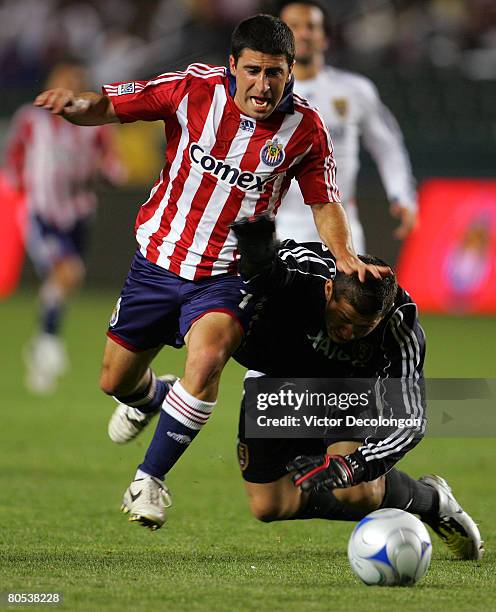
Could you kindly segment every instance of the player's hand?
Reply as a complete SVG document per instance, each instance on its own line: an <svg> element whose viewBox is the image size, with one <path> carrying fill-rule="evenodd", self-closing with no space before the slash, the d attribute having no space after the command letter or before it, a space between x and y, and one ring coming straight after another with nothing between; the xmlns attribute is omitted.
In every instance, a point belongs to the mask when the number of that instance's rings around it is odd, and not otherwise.
<svg viewBox="0 0 496 612"><path fill-rule="evenodd" d="M43 92L36 97L33 104L49 111L53 114L69 117L81 114L88 110L90 104L89 100L83 98L75 95L73 91L62 88L48 90Z"/></svg>
<svg viewBox="0 0 496 612"><path fill-rule="evenodd" d="M394 274L389 266L379 266L372 264L367 264L363 262L354 254L348 251L344 256L336 256L336 266L339 271L348 274L357 273L360 281L364 283L367 273L378 279Z"/></svg>
<svg viewBox="0 0 496 612"><path fill-rule="evenodd" d="M273 215L269 213L263 213L255 217L247 217L231 224L231 228L238 240L238 251L240 256L239 269L242 275L248 278L260 272L272 263L276 254L278 245L275 234L275 223Z"/></svg>
<svg viewBox="0 0 496 612"><path fill-rule="evenodd" d="M320 456L300 456L296 458L288 464L287 469L294 472L292 479L295 486L300 487L303 492L317 491L322 490L331 490L337 488L347 488L356 484L354 471L355 471L354 462L346 456L325 454Z"/></svg>
<svg viewBox="0 0 496 612"><path fill-rule="evenodd" d="M401 240L405 239L416 226L417 224L417 212L414 210L399 203L393 203L390 208L390 212L393 217L400 220L400 224L393 232L393 236L397 239Z"/></svg>

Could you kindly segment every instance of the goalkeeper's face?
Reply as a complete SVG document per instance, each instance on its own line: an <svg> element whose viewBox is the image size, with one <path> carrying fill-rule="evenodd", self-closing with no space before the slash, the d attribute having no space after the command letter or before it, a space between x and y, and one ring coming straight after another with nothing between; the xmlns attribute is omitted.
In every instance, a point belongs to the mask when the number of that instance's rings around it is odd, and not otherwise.
<svg viewBox="0 0 496 612"><path fill-rule="evenodd" d="M272 55L246 48L244 48L237 61L230 55L230 69L236 80L236 91L234 99L239 110L248 116L258 120L268 118L273 112L281 100L284 92L284 88L291 78L292 67L288 66L286 55Z"/></svg>
<svg viewBox="0 0 496 612"><path fill-rule="evenodd" d="M356 311L352 305L343 297L336 301L332 295L332 282L326 285L326 327L329 338L335 343L342 344L363 338L372 332L382 320L383 316L378 314L370 315L362 315Z"/></svg>

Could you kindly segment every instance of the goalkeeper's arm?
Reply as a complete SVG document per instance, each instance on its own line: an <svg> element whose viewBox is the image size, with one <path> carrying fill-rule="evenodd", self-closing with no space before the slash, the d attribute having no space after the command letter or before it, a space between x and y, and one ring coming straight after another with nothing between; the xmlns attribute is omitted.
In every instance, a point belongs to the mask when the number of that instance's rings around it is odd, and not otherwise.
<svg viewBox="0 0 496 612"><path fill-rule="evenodd" d="M267 294L277 290L285 285L286 275L286 270L278 256L278 248L279 244L276 238L274 217L269 213L263 213L255 217L245 218L232 224L231 228L237 237L239 258L238 269L245 282L248 286L251 293L260 294Z"/></svg>
<svg viewBox="0 0 496 612"><path fill-rule="evenodd" d="M331 490L337 488L347 488L365 482L372 481L385 474L410 450L415 447L422 438L425 425L425 419L421 418L422 426L397 430L405 438L402 444L395 444L392 448L388 448L383 444L384 440L373 440L369 438L355 451L347 455L338 455L300 456L288 463L287 470L293 472L292 479L295 486L300 487L302 491L308 491Z"/></svg>

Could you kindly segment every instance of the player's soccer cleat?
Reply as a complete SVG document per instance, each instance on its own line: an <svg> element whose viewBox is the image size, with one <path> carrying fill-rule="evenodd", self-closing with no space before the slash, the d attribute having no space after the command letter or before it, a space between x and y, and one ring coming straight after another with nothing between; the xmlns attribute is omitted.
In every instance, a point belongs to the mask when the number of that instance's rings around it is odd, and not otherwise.
<svg viewBox="0 0 496 612"><path fill-rule="evenodd" d="M110 419L108 426L108 435L113 442L119 444L124 444L132 440L137 437L159 411L159 406L154 412L145 413L136 408L127 405L119 402ZM169 390L178 378L171 374L167 374L158 378L168 384Z"/></svg>
<svg viewBox="0 0 496 612"><path fill-rule="evenodd" d="M108 435L113 442L119 444L124 444L134 439L149 423L158 412L144 413L135 408L119 403L113 413L108 425Z"/></svg>
<svg viewBox="0 0 496 612"><path fill-rule="evenodd" d="M129 514L129 521L138 523L152 530L156 530L160 528L166 520L166 509L172 505L172 499L169 491L162 481L152 476L147 476L144 478L134 480L125 492L121 508L122 512Z"/></svg>
<svg viewBox="0 0 496 612"><path fill-rule="evenodd" d="M441 477L434 475L428 475L418 479L423 483L435 488L439 496L439 509L438 516L428 522L429 526L433 529L457 558L467 560L477 560L481 558L484 552L484 544L481 538L479 530L476 524L468 514L464 511L456 500L447 482Z"/></svg>
<svg viewBox="0 0 496 612"><path fill-rule="evenodd" d="M33 339L29 344L25 350L24 355L26 366L26 376L25 383L28 390L33 393L42 395L54 392L56 389L59 377L67 371L68 367L68 360L64 345L58 337L52 334L42 333Z"/></svg>

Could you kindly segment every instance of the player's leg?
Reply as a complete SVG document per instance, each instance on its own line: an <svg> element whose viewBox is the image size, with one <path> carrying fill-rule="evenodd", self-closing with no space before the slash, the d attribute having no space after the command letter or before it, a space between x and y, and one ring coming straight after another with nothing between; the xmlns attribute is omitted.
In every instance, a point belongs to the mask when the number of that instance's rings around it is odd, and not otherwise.
<svg viewBox="0 0 496 612"><path fill-rule="evenodd" d="M237 320L228 314L217 312L211 312L202 317L193 324L186 337L187 355L184 374L182 378L176 381L164 401L156 431L140 469L144 472L162 480L175 464L208 420L215 406L221 373L227 361L241 341L242 331Z"/></svg>
<svg viewBox="0 0 496 612"><path fill-rule="evenodd" d="M145 479L155 493L149 497L154 503L147 504L146 514L138 503L125 504L131 513L131 519L151 528L159 528L165 520L165 501L161 495L162 480L179 459L208 420L216 402L220 376L225 364L240 342L243 334L241 304L246 302L239 277L231 276L199 283L184 281L179 291L183 298L179 319L179 332L176 338L184 338L187 346L187 355L184 376L175 382L163 403L156 430L143 462L138 469L135 480L128 490L137 496L136 480Z"/></svg>
<svg viewBox="0 0 496 612"><path fill-rule="evenodd" d="M100 387L105 393L114 397L118 403L109 422L108 429L109 436L113 442L122 444L134 439L146 426L159 410L166 395L177 378L172 375L157 377L149 365L160 350L161 346L137 352L126 348L109 337L105 346L100 381Z"/></svg>
<svg viewBox="0 0 496 612"><path fill-rule="evenodd" d="M40 291L40 326L43 332L53 335L59 335L67 302L72 295L79 289L84 279L85 273L85 266L83 260L77 254L68 254L54 263L45 279L43 280Z"/></svg>
<svg viewBox="0 0 496 612"><path fill-rule="evenodd" d="M100 387L104 393L118 398L130 396L144 392L150 382L150 364L160 350L161 346L154 347L146 350L134 351L115 341L112 337L107 337L103 355L100 382Z"/></svg>
<svg viewBox="0 0 496 612"><path fill-rule="evenodd" d="M175 378L164 380L165 377L157 378L149 366L161 347L138 351L130 350L108 337L104 353L100 385L104 392L114 396L119 403L109 423L108 433L113 442L122 443L136 437L158 411ZM121 508L126 513L131 512L131 520L135 520L134 515L139 516L139 522L153 529L157 528L157 521L165 522L165 509L171 505L170 493L162 482L146 474L138 473L129 488L125 491Z"/></svg>
<svg viewBox="0 0 496 612"><path fill-rule="evenodd" d="M138 251L133 260L123 288L111 315L107 334L108 338L104 353L100 383L101 389L119 402L109 422L108 431L110 438L117 443L125 443L135 438L159 411L165 397L177 377L171 375L157 377L149 366L164 344L181 347L183 341L176 339L179 329L177 320L179 311L178 294L183 282L175 275L146 260Z"/></svg>
<svg viewBox="0 0 496 612"><path fill-rule="evenodd" d="M250 510L254 517L264 522L293 519L325 518L337 520L343 518L343 504L337 500L331 492L303 494L299 488L295 487L287 470L287 464L298 455L322 455L326 450L325 442L320 439L285 439L247 438L245 434L245 412L248 408L243 397L241 405L238 434L238 459L248 498ZM348 520L360 520L367 512L356 513L352 508L344 507Z"/></svg>
<svg viewBox="0 0 496 612"><path fill-rule="evenodd" d="M337 489L330 491L311 492L306 495L295 495L291 488L295 488L289 475L277 474L278 479L266 487L248 482L247 487L252 513L261 520L267 521L272 520L321 518L332 520L357 521L376 509L383 507L392 507L404 509L425 516L426 507L430 512L437 499L437 494L434 489L412 479L398 470L392 470L386 476L345 489ZM269 440L245 441L247 445L246 454L251 462L251 469L248 473L248 480L256 481L264 478L263 474L275 475L274 469L267 460L272 454L280 459L280 471L284 470L290 459L299 454L319 454L318 450L309 451L291 441ZM346 454L354 452L361 443L353 441L340 441L329 446L327 450L331 454Z"/></svg>
<svg viewBox="0 0 496 612"><path fill-rule="evenodd" d="M182 339L178 338L179 331L178 316L180 308L179 294L184 281L175 275L148 261L138 250L133 260L122 290L111 315L107 332L108 340L104 352L100 383L100 387L106 394L114 396L121 403L116 410L109 424L109 433L113 430L113 418L120 418L119 412L127 407L134 409L127 415L136 413L140 416L157 413L174 377L170 375L166 377L156 377L149 365L164 345L169 345L178 348L183 345ZM135 437L136 431L130 429L128 437L125 431L115 437L111 434L113 441L123 443Z"/></svg>
<svg viewBox="0 0 496 612"><path fill-rule="evenodd" d="M287 474L272 482L264 483L250 482L245 479L245 489L247 493L249 506L251 514L257 519L263 522L269 522L283 520L287 520L295 517L305 505L307 495L302 493L300 489L294 486L289 474Z"/></svg>
<svg viewBox="0 0 496 612"><path fill-rule="evenodd" d="M149 366L164 344L180 348L183 344L183 338L179 330L179 316L181 305L181 293L186 281L148 261L138 250L134 258L123 288L111 316L107 333L108 339L104 354L100 385L104 392L115 397L119 403L109 422L109 435L114 442L123 443L134 438L160 409L167 394L177 378L171 375L157 378ZM130 520L135 520L154 529L165 522L165 510L171 503L170 495L163 482L153 476L138 469L135 478L124 494L122 508L126 512L130 512ZM163 440L166 446L170 438Z"/></svg>
<svg viewBox="0 0 496 612"><path fill-rule="evenodd" d="M55 390L58 377L66 371L68 363L65 348L61 338L61 329L68 300L81 285L85 274L85 268L83 260L84 241L87 231L87 226L81 223L69 230L63 231L36 218L32 219L30 235L28 241L28 251L42 280L39 295L39 313L38 332L32 340L26 355L28 369L26 381L28 387L32 392L46 393Z"/></svg>
<svg viewBox="0 0 496 612"><path fill-rule="evenodd" d="M138 523L153 530L160 528L166 520L166 508L171 505L170 493L163 482L165 476L180 458L208 420L215 405L220 375L225 364L241 340L241 331L237 322L231 317L223 313L209 313L197 321L188 333L187 344L188 352L184 378L175 382L171 387L163 402L157 426L143 462L139 466L133 481L125 492L122 507L123 511L130 514L130 521ZM189 384L183 384L183 380L187 380Z"/></svg>
<svg viewBox="0 0 496 612"><path fill-rule="evenodd" d="M64 344L61 337L61 330L68 300L80 286L84 277L85 269L83 261L77 255L70 255L57 261L49 270L47 275L43 278L39 293L39 311L38 332L31 342L28 361L31 372L28 379L31 390L40 392L54 390L58 378L67 370L68 360Z"/></svg>

